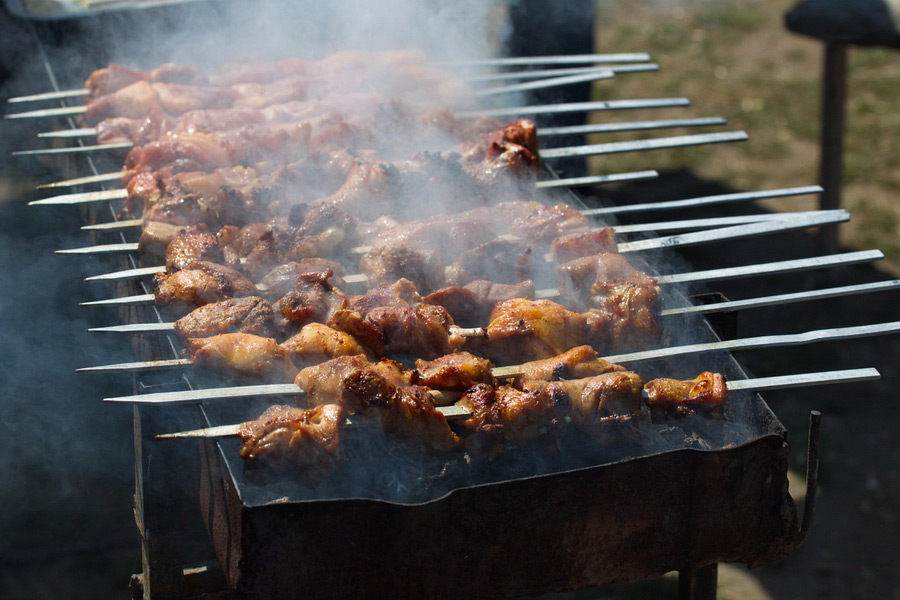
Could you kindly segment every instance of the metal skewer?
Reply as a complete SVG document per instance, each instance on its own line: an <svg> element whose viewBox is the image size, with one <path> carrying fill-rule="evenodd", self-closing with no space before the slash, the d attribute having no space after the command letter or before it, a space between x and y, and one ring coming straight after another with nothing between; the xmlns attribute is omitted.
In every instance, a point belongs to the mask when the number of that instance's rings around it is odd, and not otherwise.
<svg viewBox="0 0 900 600"><path fill-rule="evenodd" d="M882 291L894 290L900 288L900 279L878 282L828 288L730 301L701 305L694 305L661 310L660 317L697 313L707 314L747 309L759 308L796 302L800 302ZM89 332L140 334L149 333L168 333L175 330L175 322L152 322L150 323L132 323L120 325L89 328Z"/></svg>
<svg viewBox="0 0 900 600"><path fill-rule="evenodd" d="M616 63L617 65L608 68L625 70L626 66L619 66L618 63L634 63L647 62L651 59L647 53L620 53L618 54L571 55L546 56L523 58L488 59L473 61L461 61L439 62L434 64L441 67L485 67L578 64ZM38 101L55 100L88 96L91 92L85 88L61 90L11 98L6 101L12 104ZM591 69L599 69L599 66L592 66ZM657 69L658 65L649 65ZM530 73L522 70L521 74ZM494 74L497 76L510 74ZM654 70L646 67L642 65L647 70ZM571 71L575 69L560 70Z"/></svg>
<svg viewBox="0 0 900 600"><path fill-rule="evenodd" d="M767 221L708 230L700 232L678 234L637 241L618 243L618 253L687 246L768 234L847 221L850 214L842 210L832 211L813 211L809 214L787 219ZM142 295L87 302L81 305L89 306L131 304L153 302L153 294ZM342 277L346 283L365 283L369 278L361 273ZM160 267L146 267L144 271L129 270L131 274L150 275L160 272ZM558 291L554 289L536 291L536 297L541 298L551 297L558 295Z"/></svg>
<svg viewBox="0 0 900 600"><path fill-rule="evenodd" d="M548 137L567 135L592 134L650 130L683 127L716 126L727 124L727 120L719 117L668 119L612 123L600 123L570 126L550 127L542 127L540 131L541 142ZM36 137L43 138L71 138L97 136L97 128L80 128L39 133ZM91 147L99 149L106 149L107 143ZM36 153L41 151L32 151Z"/></svg>
<svg viewBox="0 0 900 600"><path fill-rule="evenodd" d="M687 199L580 210L584 216L594 216L688 208L724 204L735 202L821 193L822 188L817 185L717 195ZM571 182L580 182L586 185L597 183L601 177L606 181L617 181L619 177L654 177L659 175L656 171L643 172L560 180L551 180L537 183L538 187L562 187L555 185L558 181ZM142 226L142 218L84 226L83 230L115 230Z"/></svg>
<svg viewBox="0 0 900 600"><path fill-rule="evenodd" d="M726 387L728 391L738 391L749 390L760 392L768 390L859 382L876 380L880 378L880 373L874 368L855 369L818 372L728 381ZM165 434L157 434L154 439L163 440L199 438L209 439L238 436L242 424L232 424ZM438 407L438 409L447 419L469 416L468 412L458 406ZM458 411L450 411L451 407Z"/></svg>
<svg viewBox="0 0 900 600"><path fill-rule="evenodd" d="M801 212L769 213L753 215L743 215L728 217L715 217L699 219L676 220L628 225L615 225L609 226L616 234L620 234L705 229L741 224L754 223L787 219L815 214L820 211L799 211ZM56 254L100 254L137 252L140 246L136 241L132 243L116 243L95 245L86 247L56 250ZM349 250L353 254L365 254L371 250L372 246L355 246ZM514 236L502 236L506 239L519 239ZM591 228L596 231L605 227ZM159 270L164 270L164 266L160 266Z"/></svg>

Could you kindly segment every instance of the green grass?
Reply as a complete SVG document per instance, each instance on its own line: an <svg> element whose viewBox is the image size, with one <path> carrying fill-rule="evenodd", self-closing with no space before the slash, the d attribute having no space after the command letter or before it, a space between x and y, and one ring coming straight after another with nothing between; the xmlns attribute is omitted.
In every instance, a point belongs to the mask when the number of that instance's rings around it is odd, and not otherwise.
<svg viewBox="0 0 900 600"><path fill-rule="evenodd" d="M632 0L627 3L598 3L598 50L605 52L648 52L660 66L659 72L623 76L597 86L597 98L688 97L692 103L690 108L599 115L600 120L615 121L691 116L721 116L728 120L727 130L745 130L751 139L744 143L599 157L591 161L594 168L607 172L653 168L659 170L691 169L700 175L735 187L774 188L815 183L818 179L823 46L820 41L790 33L784 28L782 16L789 3L773 0L726 2L711 0L683 0L674 11L657 0ZM900 87L900 54L891 49L849 48L845 122L843 199L855 222L841 241L851 249L880 248L894 265L900 265L900 122L897 92ZM668 131L653 136L700 133L696 130ZM627 138L607 136L596 141L614 141Z"/></svg>

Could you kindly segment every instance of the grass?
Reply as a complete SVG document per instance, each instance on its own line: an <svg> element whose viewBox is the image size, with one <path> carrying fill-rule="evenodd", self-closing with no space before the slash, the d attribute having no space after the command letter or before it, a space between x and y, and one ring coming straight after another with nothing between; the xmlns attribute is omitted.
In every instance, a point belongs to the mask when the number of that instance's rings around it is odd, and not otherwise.
<svg viewBox="0 0 900 600"><path fill-rule="evenodd" d="M599 172L690 169L700 177L743 189L760 189L812 184L818 182L823 43L791 33L783 26L783 15L795 2L782 0L750 0L739 2L708 0L632 0L626 3L598 2L597 47L600 52L648 52L661 67L658 73L627 75L595 85L596 99L684 96L692 100L691 108L663 111L604 113L594 118L617 121L688 116L722 116L728 120L727 130L745 130L750 137L749 142L653 152L609 156L593 158L590 165ZM896 99L900 75L900 53L882 48L850 47L848 58L847 103L845 119L843 206L852 212L853 220L841 229L841 244L850 249L880 248L896 269L900 265L900 109ZM793 203L780 203L787 211L800 209ZM596 142L622 140L606 136Z"/></svg>

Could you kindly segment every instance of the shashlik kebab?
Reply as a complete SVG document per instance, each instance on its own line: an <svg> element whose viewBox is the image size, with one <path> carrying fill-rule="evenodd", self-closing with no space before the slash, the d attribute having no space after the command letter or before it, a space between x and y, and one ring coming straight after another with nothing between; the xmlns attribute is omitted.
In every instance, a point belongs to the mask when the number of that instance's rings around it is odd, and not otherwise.
<svg viewBox="0 0 900 600"><path fill-rule="evenodd" d="M507 445L530 446L542 438L562 435L574 427L602 441L609 440L624 426L636 425L641 401L634 396L641 395L655 424L699 414L714 419L722 419L730 390L753 390L877 379L880 375L874 368L804 374L755 380L725 381L721 374L706 372L691 380L660 378L645 382L638 393L638 378L617 371L573 381L533 381L516 386L479 383L468 389L456 405L430 409L418 394L401 391L405 388L371 385L354 385L361 378L357 373L344 378L337 401L308 408L274 404L254 421L156 436L161 439L241 437L240 455L248 466L263 465L288 470L313 487L348 459L341 446L341 432L359 425L382 428L421 451L436 452L446 447L462 449L477 460L493 460L507 449ZM345 404L364 407L362 414L349 417Z"/></svg>

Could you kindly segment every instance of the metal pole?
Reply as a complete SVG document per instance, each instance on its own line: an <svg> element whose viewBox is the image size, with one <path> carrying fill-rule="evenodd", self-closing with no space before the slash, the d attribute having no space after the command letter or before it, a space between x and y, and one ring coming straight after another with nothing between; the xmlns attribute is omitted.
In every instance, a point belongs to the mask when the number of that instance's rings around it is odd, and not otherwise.
<svg viewBox="0 0 900 600"><path fill-rule="evenodd" d="M826 42L825 46L821 136L822 140L820 163L820 184L824 191L821 196L820 206L823 210L840 208L841 200L843 144L846 90L846 66L847 48L846 44ZM820 228L819 241L819 251L823 254L832 254L838 250L838 232L837 225L828 225Z"/></svg>

